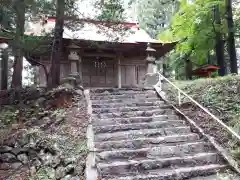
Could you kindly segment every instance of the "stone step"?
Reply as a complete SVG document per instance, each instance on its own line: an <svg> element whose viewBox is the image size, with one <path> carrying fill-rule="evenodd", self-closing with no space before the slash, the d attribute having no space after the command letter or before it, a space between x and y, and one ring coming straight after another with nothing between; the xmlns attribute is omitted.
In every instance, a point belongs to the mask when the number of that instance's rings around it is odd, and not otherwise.
<svg viewBox="0 0 240 180"><path fill-rule="evenodd" d="M177 135L163 136L162 137L144 138L129 139L123 140L109 141L99 142L95 142L95 148L98 150L109 150L125 148L132 149L138 149L146 147L150 147L162 144L174 144L182 142L196 142L200 140L199 135L194 133L190 133L190 134Z"/></svg>
<svg viewBox="0 0 240 180"><path fill-rule="evenodd" d="M159 145L157 146L138 149L130 150L132 149L121 149L109 151L104 151L96 154L97 160L96 158L97 163L102 162L120 161L138 159L151 159L162 158L179 157L183 157L188 155L192 155L197 153L208 152L212 152L213 148L211 144L204 142L194 142L190 143L186 143L175 145Z"/></svg>
<svg viewBox="0 0 240 180"><path fill-rule="evenodd" d="M169 128L151 129L134 130L124 131L123 131L111 133L106 133L96 134L95 136L95 140L96 142L103 141L115 140L134 139L144 137L155 137L172 135L176 135L176 134L180 135L184 134L188 134L191 132L191 128L187 126L184 126L180 127Z"/></svg>
<svg viewBox="0 0 240 180"><path fill-rule="evenodd" d="M93 103L92 108L111 108L126 107L134 107L138 106L136 107L147 106L160 106L165 105L167 104L163 101L158 100L160 101L148 102L133 102L129 101L131 102L127 101L126 103L112 103L104 104L106 103L102 104L94 104Z"/></svg>
<svg viewBox="0 0 240 180"><path fill-rule="evenodd" d="M145 111L161 109L168 109L172 107L168 105L163 105L159 106L155 105L157 106L147 106L131 107L126 107L126 106L114 108L94 108L92 112L92 113L96 114L103 113L116 113L123 112L140 111Z"/></svg>
<svg viewBox="0 0 240 180"><path fill-rule="evenodd" d="M212 164L222 164L220 156L216 153L197 153L197 154L181 157L158 158L154 159L134 160L119 161L109 162L107 164L103 163L98 163L97 168L103 177L109 175L109 174L119 176L121 176L129 174L134 175L138 175L139 172L143 172L149 170L156 170L166 168L179 168L191 166L200 166Z"/></svg>
<svg viewBox="0 0 240 180"><path fill-rule="evenodd" d="M146 92L150 92L155 90L153 88L149 89L148 87L148 89L140 88L99 88L97 89L91 89L91 93L96 94L107 94L122 93L131 93Z"/></svg>
<svg viewBox="0 0 240 180"><path fill-rule="evenodd" d="M94 126L94 128L93 129L96 134L101 133L105 133L109 132L109 133L121 131L135 130L148 129L166 128L175 127L183 126L186 124L185 121L181 120L177 121L160 121L152 122L142 123L124 124L107 125L101 126Z"/></svg>
<svg viewBox="0 0 240 180"><path fill-rule="evenodd" d="M92 116L94 119L97 118L103 119L108 118L121 118L138 117L142 116L143 117L149 117L157 115L175 115L175 111L172 109L153 109L155 110L138 111L122 112L115 112L105 113L93 114Z"/></svg>
<svg viewBox="0 0 240 180"><path fill-rule="evenodd" d="M218 174L207 176L200 176L189 179L190 180L239 180L240 178L240 176L236 173L229 169L225 169L227 170L223 170L226 172L219 172Z"/></svg>
<svg viewBox="0 0 240 180"><path fill-rule="evenodd" d="M217 174L217 172L225 169L229 166L218 164L211 164L207 165L199 166L190 167L192 166L187 167L162 169L160 170L152 170L141 172L140 172L136 175L113 176L109 175L103 178L103 180L186 180L190 178L205 176L207 176ZM200 179L203 180L205 179Z"/></svg>
<svg viewBox="0 0 240 180"><path fill-rule="evenodd" d="M99 100L91 100L92 102L92 104L101 104L116 103L128 103L126 104L133 103L140 103L151 102L155 102L160 100L160 98L156 97L147 98L143 97L142 98L134 99L115 99Z"/></svg>
<svg viewBox="0 0 240 180"><path fill-rule="evenodd" d="M105 91L101 93L97 92L91 92L91 95L94 96L103 96L112 95L116 95L131 94L156 94L156 91L152 90L132 90L128 91L122 90L118 90L120 91L108 92L110 91Z"/></svg>
<svg viewBox="0 0 240 180"><path fill-rule="evenodd" d="M143 93L139 94L126 94L114 95L110 94L112 95L97 96L93 95L90 97L92 101L93 100L102 100L117 99L131 99L146 98L158 97L156 93Z"/></svg>
<svg viewBox="0 0 240 180"><path fill-rule="evenodd" d="M179 117L176 115L156 115L158 116L146 117L138 117L120 118L110 118L104 119L94 118L92 119L93 123L93 125L97 125L101 126L110 125L124 124L141 123L159 122L160 121L179 121Z"/></svg>
<svg viewBox="0 0 240 180"><path fill-rule="evenodd" d="M125 88L119 89L115 88L107 89L101 89L91 90L90 96L92 107L92 121L94 136L94 150L96 154L95 159L96 166L99 173L99 178L106 180L193 180L211 180L207 177L214 177L218 170L225 170L228 166L224 159L218 153L211 143L204 138L200 138L200 134L194 132L188 124L178 116L176 112L165 102L159 98L153 89L149 90L137 88Z"/></svg>

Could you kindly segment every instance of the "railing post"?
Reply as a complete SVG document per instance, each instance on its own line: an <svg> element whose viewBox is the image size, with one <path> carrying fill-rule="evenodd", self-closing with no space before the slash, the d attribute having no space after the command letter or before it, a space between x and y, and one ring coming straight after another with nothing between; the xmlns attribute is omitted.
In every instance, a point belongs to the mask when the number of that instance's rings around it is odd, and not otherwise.
<svg viewBox="0 0 240 180"><path fill-rule="evenodd" d="M159 86L161 92L162 90L162 78L160 74L159 76Z"/></svg>
<svg viewBox="0 0 240 180"><path fill-rule="evenodd" d="M178 89L178 104L180 107L181 103L181 93Z"/></svg>

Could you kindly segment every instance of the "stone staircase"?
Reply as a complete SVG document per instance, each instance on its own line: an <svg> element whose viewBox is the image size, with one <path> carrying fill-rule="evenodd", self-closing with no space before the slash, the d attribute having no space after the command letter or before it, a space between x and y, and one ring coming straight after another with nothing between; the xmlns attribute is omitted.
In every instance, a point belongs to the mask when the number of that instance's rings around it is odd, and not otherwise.
<svg viewBox="0 0 240 180"><path fill-rule="evenodd" d="M228 169L228 164L214 148L209 142L202 138L200 134L195 133L186 122L178 117L173 109L158 97L154 90L128 89L99 89L97 90L92 90L90 94L92 105L92 120L94 135L94 142L96 154L96 164L98 173L103 180L181 180L185 179L198 180L212 180L217 179L217 172Z"/></svg>

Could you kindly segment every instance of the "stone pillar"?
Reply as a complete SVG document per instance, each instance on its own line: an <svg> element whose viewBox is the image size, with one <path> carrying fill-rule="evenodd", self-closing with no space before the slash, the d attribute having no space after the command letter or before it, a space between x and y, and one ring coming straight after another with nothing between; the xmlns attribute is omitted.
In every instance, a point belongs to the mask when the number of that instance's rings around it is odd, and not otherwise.
<svg viewBox="0 0 240 180"><path fill-rule="evenodd" d="M121 80L122 82L121 77L121 57L119 54L118 59L118 88L121 88L122 87Z"/></svg>
<svg viewBox="0 0 240 180"><path fill-rule="evenodd" d="M71 73L70 74L74 75L78 75L78 60L70 60L70 71Z"/></svg>

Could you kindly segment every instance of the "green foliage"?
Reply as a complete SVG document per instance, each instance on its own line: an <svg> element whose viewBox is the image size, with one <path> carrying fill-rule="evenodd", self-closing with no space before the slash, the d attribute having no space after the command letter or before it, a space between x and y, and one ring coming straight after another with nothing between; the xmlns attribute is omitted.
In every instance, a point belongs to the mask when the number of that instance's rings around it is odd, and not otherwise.
<svg viewBox="0 0 240 180"><path fill-rule="evenodd" d="M234 17L235 27L235 36L238 38L240 38L240 7L238 6L239 7L235 7L233 10ZM238 44L239 46L239 43Z"/></svg>
<svg viewBox="0 0 240 180"><path fill-rule="evenodd" d="M34 179L43 180L51 180L55 179L55 172L53 168L47 167L42 167L38 170L37 174L29 178L29 180L36 180Z"/></svg>
<svg viewBox="0 0 240 180"><path fill-rule="evenodd" d="M12 14L12 9L10 8L10 4L6 2L1 2L0 5L0 25L1 25L6 28L11 29L13 29L14 19L13 12Z"/></svg>
<svg viewBox="0 0 240 180"><path fill-rule="evenodd" d="M153 1L145 0L140 0L137 5L137 10L138 20L141 27L145 30L154 38L156 38L159 33L160 32L161 32L167 27L170 22L172 17L177 10L179 5L178 1L160 0L151 0Z"/></svg>
<svg viewBox="0 0 240 180"><path fill-rule="evenodd" d="M88 153L89 151L87 144L87 141L85 141L81 142L81 143L77 145L76 150L77 153Z"/></svg>
<svg viewBox="0 0 240 180"><path fill-rule="evenodd" d="M221 119L222 119L234 128L236 132L240 133L240 125L239 121L240 113L240 99L239 95L240 91L240 76L234 76L231 75L223 77L219 77L212 79L200 79L192 81L176 81L176 83L180 88L194 99L204 105L204 106L214 110L220 113ZM184 100L188 101L187 99Z"/></svg>
<svg viewBox="0 0 240 180"><path fill-rule="evenodd" d="M178 71L184 72L184 56L189 55L188 59L190 59L194 65L199 66L197 67L207 64L207 59L209 52L213 57L214 55L216 40L216 32L220 32L223 36L223 41L227 40L227 24L225 16L226 10L226 6L225 1L217 0L196 0L191 3L187 0L180 0L180 6L179 10L175 15L172 21L170 28L160 34L159 37L163 42L170 41L179 41L176 50L176 52L172 54L179 57L177 59L172 57L170 61L168 60L170 66L178 67ZM238 35L240 31L239 24L240 20L240 15L237 7L236 6L234 11L235 17L236 31L236 35ZM215 22L214 17L214 7L219 7L222 23L220 26ZM216 64L216 59L210 63ZM224 50L227 51L227 49Z"/></svg>
<svg viewBox="0 0 240 180"><path fill-rule="evenodd" d="M101 9L100 15L97 16L97 19L107 21L111 21L120 22L125 20L125 17L123 3L121 0L104 0L106 1L101 1L96 3L95 6L99 9Z"/></svg>
<svg viewBox="0 0 240 180"><path fill-rule="evenodd" d="M11 106L3 106L5 107L1 107L0 114L0 124L7 125L9 125L15 123L17 121L17 117L19 112L15 107Z"/></svg>
<svg viewBox="0 0 240 180"><path fill-rule="evenodd" d="M221 12L221 16L224 17L224 5L223 1L213 0L198 0L191 4L189 4L186 0L182 0L181 3L180 9L174 18L172 25L172 33L176 40L180 40L185 39L178 45L177 50L183 54L191 52L192 54L192 59L198 62L203 62L207 57L209 50L213 50L215 46L215 35L216 31L222 32L226 31L225 22L222 27L218 27L214 21L214 15L213 10L215 6L220 6Z"/></svg>

